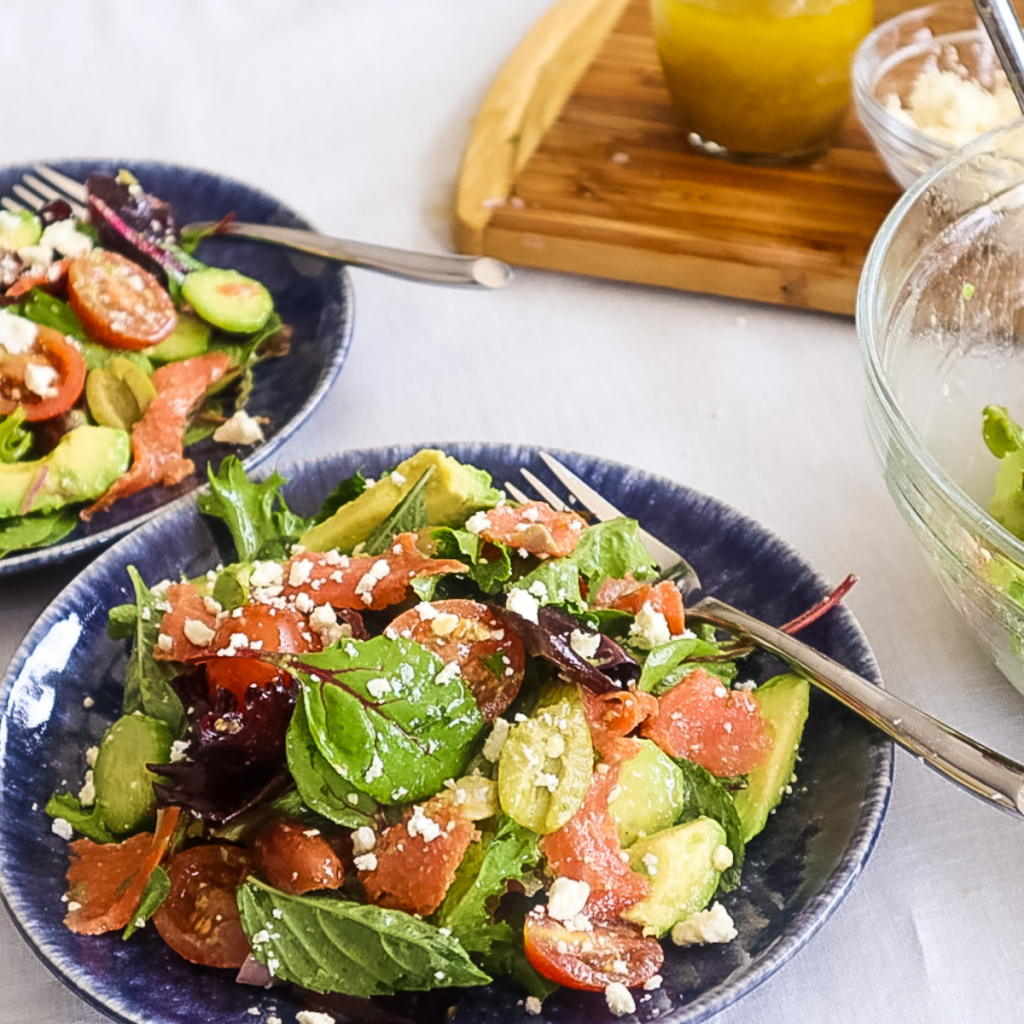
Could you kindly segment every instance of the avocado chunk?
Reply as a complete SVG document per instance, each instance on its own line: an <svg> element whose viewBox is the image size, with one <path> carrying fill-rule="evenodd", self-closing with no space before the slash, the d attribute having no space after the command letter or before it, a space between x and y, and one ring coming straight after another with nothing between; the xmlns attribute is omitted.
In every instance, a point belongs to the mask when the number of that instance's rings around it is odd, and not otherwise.
<svg viewBox="0 0 1024 1024"><path fill-rule="evenodd" d="M261 283L234 270L208 267L187 274L182 283L182 296L203 319L226 332L235 333L253 333L264 326L273 312L274 306L270 293Z"/></svg>
<svg viewBox="0 0 1024 1024"><path fill-rule="evenodd" d="M429 467L434 470L423 491L428 522L433 526L461 527L474 512L495 506L501 497L500 492L492 487L490 475L484 471L464 464L438 450L423 449L404 461L389 475L337 510L334 515L309 531L300 539L301 544L311 551L326 551L336 548L346 554L365 540L405 496Z"/></svg>
<svg viewBox="0 0 1024 1024"><path fill-rule="evenodd" d="M635 842L627 851L631 868L649 880L652 888L650 895L622 913L622 917L642 926L644 933L660 937L669 931L673 925L705 907L717 889L721 872L731 864L732 856L726 844L726 833L720 824L711 818L699 817L687 823L670 828Z"/></svg>
<svg viewBox="0 0 1024 1024"><path fill-rule="evenodd" d="M160 364L192 358L203 354L207 351L211 333L210 325L195 315L180 311L175 328L167 338L146 351L147 357L155 363Z"/></svg>
<svg viewBox="0 0 1024 1024"><path fill-rule="evenodd" d="M0 464L0 518L4 518L51 510L67 504L88 501L98 497L127 470L131 458L130 437L125 431L100 426L82 425L68 432L48 455L38 460Z"/></svg>
<svg viewBox="0 0 1024 1024"><path fill-rule="evenodd" d="M735 794L734 803L743 828L743 838L746 843L763 829L771 810L777 806L791 782L804 726L808 714L810 686L802 677L790 673L775 677L753 690L751 695L757 701L774 743L767 760L747 775L747 787Z"/></svg>
<svg viewBox="0 0 1024 1024"><path fill-rule="evenodd" d="M135 363L119 356L113 358L106 366L89 370L85 388L88 407L93 418L100 425L128 431L142 416L157 393L149 375Z"/></svg>
<svg viewBox="0 0 1024 1024"><path fill-rule="evenodd" d="M685 783L682 771L653 741L644 739L638 756L621 764L617 782L618 794L609 803L609 811L617 827L621 846L625 849L637 840L668 828L674 824L685 799Z"/></svg>
<svg viewBox="0 0 1024 1024"><path fill-rule="evenodd" d="M172 738L169 728L164 722L137 713L121 717L107 729L100 742L94 770L97 812L106 828L115 835L133 833L151 824L155 818L156 804L153 782L160 779L146 768L147 763L162 764L169 762Z"/></svg>
<svg viewBox="0 0 1024 1024"><path fill-rule="evenodd" d="M0 214L0 249L15 251L24 247L35 245L39 242L42 234L42 224L39 218L29 210L15 211L2 210Z"/></svg>

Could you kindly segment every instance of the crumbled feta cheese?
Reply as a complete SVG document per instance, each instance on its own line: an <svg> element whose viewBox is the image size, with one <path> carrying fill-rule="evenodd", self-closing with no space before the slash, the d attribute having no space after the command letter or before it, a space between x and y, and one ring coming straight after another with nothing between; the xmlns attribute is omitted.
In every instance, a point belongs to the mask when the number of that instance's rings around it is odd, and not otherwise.
<svg viewBox="0 0 1024 1024"><path fill-rule="evenodd" d="M710 943L722 943L732 941L738 934L731 916L717 900L707 909L696 913L673 927L671 932L672 942L681 946Z"/></svg>
<svg viewBox="0 0 1024 1024"><path fill-rule="evenodd" d="M590 886L587 882L574 880L564 877L557 877L549 890L547 911L550 917L563 922L568 922L582 912L590 893Z"/></svg>
<svg viewBox="0 0 1024 1024"><path fill-rule="evenodd" d="M597 633L588 633L575 628L570 635L570 645L573 651L584 658L590 659L596 657L601 641L601 635Z"/></svg>
<svg viewBox="0 0 1024 1024"><path fill-rule="evenodd" d="M0 309L0 345L11 355L25 354L34 347L38 334L38 328L35 322Z"/></svg>
<svg viewBox="0 0 1024 1024"><path fill-rule="evenodd" d="M422 622L434 619L440 614L436 607L429 602L424 601L415 606L415 610Z"/></svg>
<svg viewBox="0 0 1024 1024"><path fill-rule="evenodd" d="M26 389L41 398L52 398L57 396L59 389L55 386L59 378L57 370L53 366L34 363L29 363L25 365L24 376L24 384Z"/></svg>
<svg viewBox="0 0 1024 1024"><path fill-rule="evenodd" d="M383 762L379 756L375 751L371 765L364 773L364 781L371 782L383 775Z"/></svg>
<svg viewBox="0 0 1024 1024"><path fill-rule="evenodd" d="M222 443L245 445L255 444L264 440L264 434L259 422L243 410L238 410L214 431L213 440Z"/></svg>
<svg viewBox="0 0 1024 1024"><path fill-rule="evenodd" d="M372 851L376 845L376 835L370 826L363 825L353 831L351 838L354 854L361 855Z"/></svg>
<svg viewBox="0 0 1024 1024"><path fill-rule="evenodd" d="M449 683L461 675L459 663L454 661L445 665L436 677L435 682L440 685L444 685Z"/></svg>
<svg viewBox="0 0 1024 1024"><path fill-rule="evenodd" d="M376 870L378 863L377 855L371 852L354 857L354 865L358 871L371 871Z"/></svg>
<svg viewBox="0 0 1024 1024"><path fill-rule="evenodd" d="M390 474L390 479L393 484L398 487L402 487L407 482L405 476L396 470Z"/></svg>
<svg viewBox="0 0 1024 1024"><path fill-rule="evenodd" d="M94 773L92 769L86 770L84 783L78 795L79 801L83 807L87 807L91 806L95 803L96 795L96 791L94 781Z"/></svg>
<svg viewBox="0 0 1024 1024"><path fill-rule="evenodd" d="M320 1012L305 1010L297 1012L296 1017L297 1024L336 1024L335 1018L329 1014Z"/></svg>
<svg viewBox="0 0 1024 1024"><path fill-rule="evenodd" d="M660 974L655 974L644 982L643 987L645 991L653 991L658 989L662 986L663 979Z"/></svg>
<svg viewBox="0 0 1024 1024"><path fill-rule="evenodd" d="M391 686L387 679L383 678L375 678L366 683L367 692L375 699L379 701L387 694L392 692Z"/></svg>
<svg viewBox="0 0 1024 1024"><path fill-rule="evenodd" d="M509 610L534 623L538 623L538 616L539 604L535 597L522 588L514 587L509 590L506 602L506 606Z"/></svg>
<svg viewBox="0 0 1024 1024"><path fill-rule="evenodd" d="M308 559L298 559L291 563L288 580L288 585L292 587L297 587L301 586L309 580L313 569L313 562Z"/></svg>
<svg viewBox="0 0 1024 1024"><path fill-rule="evenodd" d="M558 776L554 774L545 772L539 772L536 777L534 784L537 788L544 788L553 793L557 790L559 781Z"/></svg>
<svg viewBox="0 0 1024 1024"><path fill-rule="evenodd" d="M649 875L653 876L657 874L659 861L657 855L649 852L642 857L642 862L646 868Z"/></svg>
<svg viewBox="0 0 1024 1024"><path fill-rule="evenodd" d="M494 720L492 730L484 744L483 755L488 761L494 763L498 761L502 749L509 735L510 725L508 721L499 717Z"/></svg>
<svg viewBox="0 0 1024 1024"><path fill-rule="evenodd" d="M410 837L422 836L425 842L429 843L441 835L441 828L439 824L425 814L421 805L414 805L413 813L408 822L406 827Z"/></svg>
<svg viewBox="0 0 1024 1024"><path fill-rule="evenodd" d="M186 618L183 629L184 636L193 644L200 647L209 646L215 636L215 632L201 620Z"/></svg>
<svg viewBox="0 0 1024 1024"><path fill-rule="evenodd" d="M525 1001L525 1009L528 1014L533 1015L539 1015L542 1011L542 1004L540 999L535 996L528 996Z"/></svg>
<svg viewBox="0 0 1024 1024"><path fill-rule="evenodd" d="M606 986L604 991L606 1002L610 1011L616 1016L622 1016L634 1013L636 1009L634 999L625 985L620 982L612 982Z"/></svg>
<svg viewBox="0 0 1024 1024"><path fill-rule="evenodd" d="M279 563L272 561L254 561L250 578L251 586L259 588L282 585L284 577L283 568Z"/></svg>
<svg viewBox="0 0 1024 1024"><path fill-rule="evenodd" d="M51 831L66 841L70 841L73 834L73 830L71 825L65 818L57 817L53 819L51 826Z"/></svg>
<svg viewBox="0 0 1024 1024"><path fill-rule="evenodd" d="M465 528L467 531L477 535L491 528L492 524L485 511L478 511L468 518L465 524Z"/></svg>
<svg viewBox="0 0 1024 1024"><path fill-rule="evenodd" d="M77 230L77 223L73 217L48 225L43 231L38 244L45 247L49 247L56 250L65 256L74 257L90 251L92 247L92 240L86 235Z"/></svg>
<svg viewBox="0 0 1024 1024"><path fill-rule="evenodd" d="M712 856L712 865L714 869L720 872L725 870L732 866L734 858L732 852L728 846L721 844L714 849Z"/></svg>
<svg viewBox="0 0 1024 1024"><path fill-rule="evenodd" d="M669 642L671 636L666 617L660 612L654 610L650 602L645 602L630 627L630 640L635 646L650 649Z"/></svg>
<svg viewBox="0 0 1024 1024"><path fill-rule="evenodd" d="M187 740L174 740L171 745L169 757L171 763L175 763L184 759L189 744Z"/></svg>

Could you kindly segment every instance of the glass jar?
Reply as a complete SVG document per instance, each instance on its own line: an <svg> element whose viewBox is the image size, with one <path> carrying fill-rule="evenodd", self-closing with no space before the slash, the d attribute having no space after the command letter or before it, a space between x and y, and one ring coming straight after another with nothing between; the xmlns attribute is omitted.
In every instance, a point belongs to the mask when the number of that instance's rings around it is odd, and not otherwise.
<svg viewBox="0 0 1024 1024"><path fill-rule="evenodd" d="M651 0L655 37L668 88L692 144L710 154L740 162L772 164L809 159L825 151L844 123L850 96L850 65L858 42L872 29L873 0Z"/></svg>

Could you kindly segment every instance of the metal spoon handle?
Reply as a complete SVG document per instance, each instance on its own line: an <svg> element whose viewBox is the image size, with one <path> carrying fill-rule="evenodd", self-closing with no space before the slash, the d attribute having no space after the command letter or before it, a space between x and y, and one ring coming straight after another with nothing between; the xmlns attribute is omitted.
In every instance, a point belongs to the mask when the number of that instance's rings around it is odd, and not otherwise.
<svg viewBox="0 0 1024 1024"><path fill-rule="evenodd" d="M300 229L232 221L210 238L242 238L279 245L328 259L409 279L430 283L498 288L507 283L511 276L511 270L507 265L493 258L418 252L335 238ZM200 230L213 225L196 224L187 226L186 231Z"/></svg>
<svg viewBox="0 0 1024 1024"><path fill-rule="evenodd" d="M1024 33L1010 0L974 0L975 8L995 49L1019 106L1024 110Z"/></svg>
<svg viewBox="0 0 1024 1024"><path fill-rule="evenodd" d="M899 744L936 770L976 796L1018 817L1024 817L1024 767L962 734L872 683L793 637L713 597L706 597L687 609L687 619L702 621L755 642L757 646L779 657L800 674L886 733Z"/></svg>

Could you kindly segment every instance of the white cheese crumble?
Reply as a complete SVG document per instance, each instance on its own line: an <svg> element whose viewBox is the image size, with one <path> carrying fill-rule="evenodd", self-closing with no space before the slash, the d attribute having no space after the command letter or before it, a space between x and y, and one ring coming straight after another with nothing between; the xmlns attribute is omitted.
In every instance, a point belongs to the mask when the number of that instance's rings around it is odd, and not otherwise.
<svg viewBox="0 0 1024 1024"><path fill-rule="evenodd" d="M59 376L57 370L53 366L34 363L28 363L24 370L24 384L27 390L42 398L52 398L57 396L58 392L56 385Z"/></svg>
<svg viewBox="0 0 1024 1024"><path fill-rule="evenodd" d="M336 1024L335 1018L329 1014L320 1012L305 1010L296 1012L296 1021L300 1024Z"/></svg>
<svg viewBox="0 0 1024 1024"><path fill-rule="evenodd" d="M732 852L728 846L721 844L714 849L711 860L713 868L720 872L725 870L732 866L734 858Z"/></svg>
<svg viewBox="0 0 1024 1024"><path fill-rule="evenodd" d="M27 353L34 347L38 334L38 328L35 323L22 317L0 310L0 345L11 355L23 354Z"/></svg>
<svg viewBox="0 0 1024 1024"><path fill-rule="evenodd" d="M376 835L371 827L364 825L353 831L351 838L354 854L358 855L362 855L371 851L376 847Z"/></svg>
<svg viewBox="0 0 1024 1024"><path fill-rule="evenodd" d="M186 618L183 629L184 636L193 644L200 647L209 646L215 636L215 632L201 620Z"/></svg>
<svg viewBox="0 0 1024 1024"><path fill-rule="evenodd" d="M214 431L213 438L216 442L243 445L249 445L258 443L264 440L264 434L259 422L243 410L238 410Z"/></svg>
<svg viewBox="0 0 1024 1024"><path fill-rule="evenodd" d="M375 699L379 701L387 694L391 693L391 686L387 679L383 678L375 678L367 682L366 687L369 694Z"/></svg>
<svg viewBox="0 0 1024 1024"><path fill-rule="evenodd" d="M606 1002L610 1011L616 1016L622 1016L634 1013L636 1009L634 999L625 985L620 982L612 982L606 986L604 991Z"/></svg>
<svg viewBox="0 0 1024 1024"><path fill-rule="evenodd" d="M681 946L712 943L726 943L737 937L738 932L730 915L720 903L716 901L707 909L696 913L672 927L671 936L673 943Z"/></svg>
<svg viewBox="0 0 1024 1024"><path fill-rule="evenodd" d="M575 628L570 635L570 645L573 651L585 659L593 658L597 655L602 636L598 633L588 633Z"/></svg>
<svg viewBox="0 0 1024 1024"><path fill-rule="evenodd" d="M86 770L84 783L78 795L79 801L83 807L87 807L91 806L95 803L96 795L96 791L94 781L94 773L92 769Z"/></svg>
<svg viewBox="0 0 1024 1024"><path fill-rule="evenodd" d="M70 841L73 834L73 830L71 825L65 818L57 817L53 819L51 826L51 831L66 841Z"/></svg>
<svg viewBox="0 0 1024 1024"><path fill-rule="evenodd" d="M445 665L443 669L437 675L435 682L440 685L448 684L461 675L459 664L454 661Z"/></svg>
<svg viewBox="0 0 1024 1024"><path fill-rule="evenodd" d="M494 720L492 730L484 744L483 755L487 760L493 763L497 762L509 734L510 726L509 722L499 717Z"/></svg>
<svg viewBox="0 0 1024 1024"><path fill-rule="evenodd" d="M414 805L413 813L408 822L406 827L410 837L422 836L425 842L429 843L441 835L441 826L425 814L421 805Z"/></svg>
<svg viewBox="0 0 1024 1024"><path fill-rule="evenodd" d="M283 568L279 563L272 561L254 561L249 583L254 587L261 588L281 585L284 579Z"/></svg>
<svg viewBox="0 0 1024 1024"><path fill-rule="evenodd" d="M534 623L538 624L538 616L539 604L535 597L522 588L510 588L507 597L506 606L509 610Z"/></svg>
<svg viewBox="0 0 1024 1024"><path fill-rule="evenodd" d="M630 640L635 646L650 649L669 642L671 636L666 617L661 612L655 611L649 602L645 602L630 627Z"/></svg>
<svg viewBox="0 0 1024 1024"><path fill-rule="evenodd" d="M371 852L354 857L354 865L358 871L375 871L378 865L378 860L376 854Z"/></svg>
<svg viewBox="0 0 1024 1024"><path fill-rule="evenodd" d="M415 610L422 622L436 618L440 614L436 607L429 602L424 601L415 606Z"/></svg>
<svg viewBox="0 0 1024 1024"><path fill-rule="evenodd" d="M539 1015L542 1011L542 1004L540 999L535 996L528 996L525 1001L525 1009L528 1014L533 1015Z"/></svg>
<svg viewBox="0 0 1024 1024"><path fill-rule="evenodd" d="M73 257L90 251L92 247L92 240L86 235L77 230L77 223L73 217L48 225L43 231L38 244L45 247L49 247L56 250L65 256Z"/></svg>
<svg viewBox="0 0 1024 1024"><path fill-rule="evenodd" d="M169 757L171 763L175 763L184 759L189 744L187 740L174 740L171 745Z"/></svg>
<svg viewBox="0 0 1024 1024"><path fill-rule="evenodd" d="M477 535L491 528L492 524L485 511L479 511L470 516L464 525L467 531Z"/></svg>
<svg viewBox="0 0 1024 1024"><path fill-rule="evenodd" d="M310 579L313 567L313 562L308 559L298 559L291 564L289 573L288 584L292 587L297 587L302 585Z"/></svg>
<svg viewBox="0 0 1024 1024"><path fill-rule="evenodd" d="M563 922L568 922L581 913L590 895L590 887L588 883L560 876L556 878L549 891L547 911L550 917Z"/></svg>

